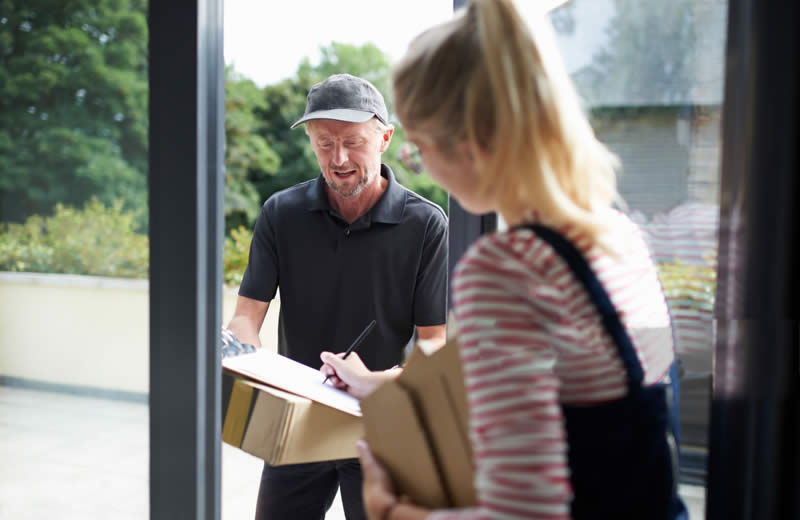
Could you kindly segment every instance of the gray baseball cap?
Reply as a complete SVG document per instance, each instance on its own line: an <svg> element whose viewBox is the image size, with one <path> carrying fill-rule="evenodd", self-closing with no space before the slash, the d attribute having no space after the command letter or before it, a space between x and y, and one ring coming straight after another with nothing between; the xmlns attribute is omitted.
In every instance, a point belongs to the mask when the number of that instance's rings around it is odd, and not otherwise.
<svg viewBox="0 0 800 520"><path fill-rule="evenodd" d="M308 95L307 105L303 117L292 125L292 129L310 120L323 119L329 119L354 123L359 123L367 121L373 117L377 117L383 124L388 124L388 115L383 96L371 83L363 79L347 74L336 74L313 86Z"/></svg>

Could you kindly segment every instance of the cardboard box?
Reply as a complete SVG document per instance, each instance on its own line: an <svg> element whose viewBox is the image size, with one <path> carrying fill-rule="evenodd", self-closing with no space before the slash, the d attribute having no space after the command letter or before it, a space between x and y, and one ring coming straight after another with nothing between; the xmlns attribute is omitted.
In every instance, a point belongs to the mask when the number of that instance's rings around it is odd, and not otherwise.
<svg viewBox="0 0 800 520"><path fill-rule="evenodd" d="M463 372L458 343L452 339L442 348L430 354L417 347L409 358L402 374L394 381L385 383L361 401L366 438L374 454L388 469L399 494L408 496L414 503L430 508L467 507L477 504L473 481L472 450L468 427L469 416L463 379Z"/></svg>
<svg viewBox="0 0 800 520"><path fill-rule="evenodd" d="M364 437L362 417L335 408L285 390L225 371L223 375L223 419L222 440L255 456L272 465L279 465L322 461L357 457L356 441Z"/></svg>

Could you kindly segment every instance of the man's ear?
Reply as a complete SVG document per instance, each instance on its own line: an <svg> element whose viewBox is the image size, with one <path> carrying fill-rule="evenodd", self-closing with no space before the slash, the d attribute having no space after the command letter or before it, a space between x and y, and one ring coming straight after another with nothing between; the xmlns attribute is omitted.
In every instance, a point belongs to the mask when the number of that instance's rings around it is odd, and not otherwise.
<svg viewBox="0 0 800 520"><path fill-rule="evenodd" d="M382 133L381 137L381 141L380 152L382 153L386 151L389 147L394 130L392 127Z"/></svg>

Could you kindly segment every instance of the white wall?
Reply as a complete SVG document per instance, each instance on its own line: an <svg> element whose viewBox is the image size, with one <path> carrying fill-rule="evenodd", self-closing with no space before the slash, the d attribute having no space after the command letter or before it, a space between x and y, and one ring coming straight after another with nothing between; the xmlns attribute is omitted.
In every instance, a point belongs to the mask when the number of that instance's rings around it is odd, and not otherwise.
<svg viewBox="0 0 800 520"><path fill-rule="evenodd" d="M117 391L146 393L148 389L149 338L148 281L81 276L25 273L0 273L0 375L41 382L85 386ZM277 299L271 305L261 333L262 345L275 350L277 341L277 320L279 305ZM223 323L227 324L235 307L236 289L223 289Z"/></svg>

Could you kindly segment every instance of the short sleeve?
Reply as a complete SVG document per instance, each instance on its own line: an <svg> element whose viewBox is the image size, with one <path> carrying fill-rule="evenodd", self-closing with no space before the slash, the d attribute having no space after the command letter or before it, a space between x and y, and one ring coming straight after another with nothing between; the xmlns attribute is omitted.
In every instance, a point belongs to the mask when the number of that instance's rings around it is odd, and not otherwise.
<svg viewBox="0 0 800 520"><path fill-rule="evenodd" d="M425 234L421 260L417 276L414 297L414 323L418 326L428 326L446 324L447 308L448 278L448 231L447 218L438 210L433 212L427 226Z"/></svg>
<svg viewBox="0 0 800 520"><path fill-rule="evenodd" d="M279 281L279 268L276 239L274 229L274 216L272 199L268 199L264 205L255 225L252 241L250 247L248 263L239 290L239 295L261 301L270 301L275 297Z"/></svg>

